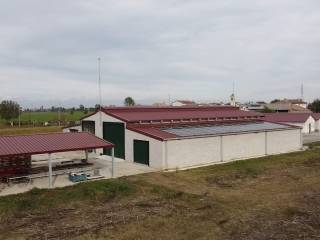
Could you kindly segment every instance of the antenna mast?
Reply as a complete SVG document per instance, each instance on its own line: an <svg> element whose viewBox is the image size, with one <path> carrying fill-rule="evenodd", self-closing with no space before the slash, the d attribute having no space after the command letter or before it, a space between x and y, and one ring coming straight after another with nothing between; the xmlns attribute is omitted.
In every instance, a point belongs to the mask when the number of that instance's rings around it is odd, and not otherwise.
<svg viewBox="0 0 320 240"><path fill-rule="evenodd" d="M98 80L99 96L99 114L100 126L102 126L102 112L101 114L102 106L102 99L101 84L101 59L102 58L98 57Z"/></svg>
<svg viewBox="0 0 320 240"><path fill-rule="evenodd" d="M304 87L302 82L301 87L301 100L304 100Z"/></svg>

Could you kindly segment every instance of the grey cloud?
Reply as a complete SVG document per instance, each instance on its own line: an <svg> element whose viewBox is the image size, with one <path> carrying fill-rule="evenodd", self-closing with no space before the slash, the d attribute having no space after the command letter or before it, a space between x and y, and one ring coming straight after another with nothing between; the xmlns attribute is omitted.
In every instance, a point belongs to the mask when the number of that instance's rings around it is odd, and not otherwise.
<svg viewBox="0 0 320 240"><path fill-rule="evenodd" d="M172 0L107 1L99 0L92 1L76 0L51 2L38 0L22 1L14 0L0 3L0 94L0 98L11 97L27 102L45 101L49 104L58 100L70 105L82 98L90 104L96 102L97 64L97 56L102 57L103 88L105 104L121 103L124 96L131 95L141 102L148 103L162 99L166 100L169 92L174 98L184 98L204 100L226 100L230 96L233 81L236 81L237 98L241 100L269 100L276 97L298 97L300 83L304 82L308 100L318 97L319 86L320 36L320 2L316 0L273 0L267 1L245 0L241 1L231 0L220 1ZM23 90L17 89L17 85Z"/></svg>

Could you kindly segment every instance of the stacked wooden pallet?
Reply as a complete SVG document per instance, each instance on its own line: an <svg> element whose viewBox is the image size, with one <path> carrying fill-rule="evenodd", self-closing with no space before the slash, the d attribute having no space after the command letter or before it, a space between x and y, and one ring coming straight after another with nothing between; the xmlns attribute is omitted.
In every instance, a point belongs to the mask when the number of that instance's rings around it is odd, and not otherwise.
<svg viewBox="0 0 320 240"><path fill-rule="evenodd" d="M31 168L31 156L29 155L23 155L21 156L1 157L0 160L0 178L5 178L19 174L27 174L30 172Z"/></svg>

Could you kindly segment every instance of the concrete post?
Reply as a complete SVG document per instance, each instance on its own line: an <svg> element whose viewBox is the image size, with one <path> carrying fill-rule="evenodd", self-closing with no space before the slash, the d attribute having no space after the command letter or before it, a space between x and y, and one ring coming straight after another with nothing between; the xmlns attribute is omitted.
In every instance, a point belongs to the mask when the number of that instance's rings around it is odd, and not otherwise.
<svg viewBox="0 0 320 240"><path fill-rule="evenodd" d="M88 150L85 150L85 160L87 164L88 161Z"/></svg>
<svg viewBox="0 0 320 240"><path fill-rule="evenodd" d="M48 164L49 172L49 188L52 188L52 157L50 153L49 154Z"/></svg>
<svg viewBox="0 0 320 240"><path fill-rule="evenodd" d="M220 161L222 162L224 161L223 157L224 153L223 143L224 145L223 140L223 136L220 136Z"/></svg>
<svg viewBox="0 0 320 240"><path fill-rule="evenodd" d="M112 179L114 176L114 146L111 150L112 163L112 167L111 171Z"/></svg>
<svg viewBox="0 0 320 240"><path fill-rule="evenodd" d="M268 155L268 132L265 132L265 155Z"/></svg>

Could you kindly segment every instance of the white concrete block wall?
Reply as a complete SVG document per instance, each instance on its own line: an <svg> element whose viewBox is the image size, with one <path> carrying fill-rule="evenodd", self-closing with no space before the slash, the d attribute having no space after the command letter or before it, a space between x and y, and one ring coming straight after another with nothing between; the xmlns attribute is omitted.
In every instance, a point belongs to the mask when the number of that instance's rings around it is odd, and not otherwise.
<svg viewBox="0 0 320 240"><path fill-rule="evenodd" d="M316 123L315 119L311 116L310 116L304 125L303 132L305 133L309 133L309 123L311 127L311 132L315 132L316 128Z"/></svg>
<svg viewBox="0 0 320 240"><path fill-rule="evenodd" d="M293 130L280 131L268 132L267 135L267 153L269 154L273 154L284 153L294 151L301 149L301 138L300 129L291 129Z"/></svg>
<svg viewBox="0 0 320 240"><path fill-rule="evenodd" d="M237 135L233 135L223 136L223 160L226 161L232 161L232 160L245 158L252 157L264 156L266 154L265 147L265 135L264 131L259 133L252 133Z"/></svg>
<svg viewBox="0 0 320 240"><path fill-rule="evenodd" d="M288 122L284 123L287 124L295 126L302 127L302 133L307 134L309 133L309 124L311 124L311 132L314 132L316 129L316 123L315 119L311 116L307 119L307 121L303 123L295 123Z"/></svg>
<svg viewBox="0 0 320 240"><path fill-rule="evenodd" d="M317 120L315 125L316 127L316 131L320 131L320 119L318 120Z"/></svg>
<svg viewBox="0 0 320 240"><path fill-rule="evenodd" d="M97 113L92 115L82 120L85 121L95 121L95 135L98 137L103 138L103 122L117 122L124 123L124 124L126 128L126 123L116 118L110 116L102 112L101 115L102 124L100 124L100 114L99 112ZM97 149L96 152L97 154L101 154L103 153L103 149Z"/></svg>
<svg viewBox="0 0 320 240"><path fill-rule="evenodd" d="M126 160L129 161L134 161L134 151L133 144L134 140L138 140L147 141L149 142L149 153L150 167L159 169L163 169L163 164L165 150L164 152L164 142L149 137L127 129L125 131L126 140L125 143L125 152Z"/></svg>
<svg viewBox="0 0 320 240"><path fill-rule="evenodd" d="M65 133L71 132L71 129L77 130L79 132L83 131L82 130L82 126L80 125L81 126L68 127L63 129L62 131Z"/></svg>
<svg viewBox="0 0 320 240"><path fill-rule="evenodd" d="M167 153L164 153L165 161L164 169L169 169L193 167L203 165L213 164L221 161L226 162L237 160L263 156L269 154L285 153L301 149L301 138L300 129L293 129L291 130L243 134L222 136L203 138L172 140L167 141L165 149L167 149Z"/></svg>
<svg viewBox="0 0 320 240"><path fill-rule="evenodd" d="M184 168L192 166L201 165L221 161L220 148L220 137L209 137L207 138L197 138L189 139L173 140L167 141L167 145L165 148L167 149L167 153L165 157L165 162L164 169Z"/></svg>

